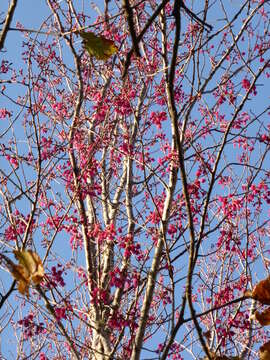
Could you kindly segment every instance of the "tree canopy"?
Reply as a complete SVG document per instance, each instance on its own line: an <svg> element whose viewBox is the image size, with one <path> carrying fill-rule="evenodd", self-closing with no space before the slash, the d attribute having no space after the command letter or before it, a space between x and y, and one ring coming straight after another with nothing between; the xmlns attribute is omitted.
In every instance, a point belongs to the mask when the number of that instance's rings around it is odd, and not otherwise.
<svg viewBox="0 0 270 360"><path fill-rule="evenodd" d="M270 142L270 108L268 95L270 71L270 2L265 0L217 1L145 0L99 1L46 0L46 10L33 15L39 26L27 24L21 0L11 0L0 18L0 87L0 250L1 278L0 319L2 342L0 353L2 359L94 359L98 360L147 359L270 359L270 337L268 333L270 296L269 264Z"/></svg>

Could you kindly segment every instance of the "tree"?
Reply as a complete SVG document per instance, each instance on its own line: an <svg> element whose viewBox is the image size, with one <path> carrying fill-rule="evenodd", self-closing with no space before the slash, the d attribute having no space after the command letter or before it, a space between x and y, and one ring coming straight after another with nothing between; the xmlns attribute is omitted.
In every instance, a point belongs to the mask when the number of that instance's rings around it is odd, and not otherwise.
<svg viewBox="0 0 270 360"><path fill-rule="evenodd" d="M267 330L250 317L262 304L268 304L265 295L258 297L254 286L269 274L269 205L270 200L269 169L270 130L268 93L270 40L269 25L269 1L243 0L234 3L210 1L115 1L95 2L46 0L49 16L40 14L40 29L29 29L21 18L15 28L10 21L16 19L16 0L11 4L1 31L1 136L1 258L2 274L1 323L3 336L14 331L13 353L22 359L179 359L257 359L259 347L263 345L260 356L267 353ZM22 48L15 51L21 56L21 65L13 65L9 54L13 46L8 37L12 33L22 37ZM95 51L107 51L106 46L116 46L104 61Z"/></svg>

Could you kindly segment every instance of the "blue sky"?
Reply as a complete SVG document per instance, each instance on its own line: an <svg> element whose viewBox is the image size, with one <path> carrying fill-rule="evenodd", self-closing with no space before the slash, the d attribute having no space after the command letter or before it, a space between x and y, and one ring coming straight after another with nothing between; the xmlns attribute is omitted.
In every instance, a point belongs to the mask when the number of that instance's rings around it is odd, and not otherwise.
<svg viewBox="0 0 270 360"><path fill-rule="evenodd" d="M18 20L25 27L38 30L41 19L45 19L48 13L49 14L45 1L31 0L25 0L23 1L18 1L18 5L13 20L13 27ZM14 64L14 67L21 66L21 47L22 35L17 31L13 31L8 34L6 41L6 47L8 50L7 58ZM265 104L269 101L265 94L265 90L261 92L258 85L258 95L256 102L252 101L252 109L255 113L259 112L261 108L265 107ZM214 32L219 25L219 23L223 20L218 18L215 13L214 7L210 12L207 21L214 26ZM4 354L10 352L6 359L12 359L11 355L13 348L8 345L8 341L2 343L2 350ZM13 340L13 334L12 329L7 329L5 333L1 334L2 338ZM262 278L264 275L260 266L253 270L258 273L258 278ZM228 150L228 155L232 157L235 154L233 146L229 152ZM0 97L0 107L5 106L5 99ZM11 281L10 276L5 275L3 281ZM15 87L13 90L15 95L15 92L20 93L20 89ZM218 75L213 81L213 84L219 82ZM237 27L241 27L243 18L242 18ZM89 6L90 1L85 2L85 6ZM228 1L228 11L232 3ZM239 2L234 2L234 6L237 7ZM224 105L224 113L226 113L226 105ZM99 5L103 6L103 0ZM158 336L154 341L158 342ZM0 124L0 126L0 132L2 129ZM235 27L235 32L238 32ZM62 254L65 257L64 251ZM241 80L239 77L239 84ZM214 19L215 17L215 21L211 21ZM247 110L249 110L247 104Z"/></svg>

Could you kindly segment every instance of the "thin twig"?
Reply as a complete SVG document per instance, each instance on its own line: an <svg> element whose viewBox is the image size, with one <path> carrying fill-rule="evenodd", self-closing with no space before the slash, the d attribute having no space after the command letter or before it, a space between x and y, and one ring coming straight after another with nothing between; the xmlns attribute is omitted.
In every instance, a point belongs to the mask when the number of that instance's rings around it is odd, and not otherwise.
<svg viewBox="0 0 270 360"><path fill-rule="evenodd" d="M0 35L0 52L4 46L4 45L8 31L9 31L9 27L11 23L17 4L17 0L13 0L8 10L6 18L4 24L3 28Z"/></svg>
<svg viewBox="0 0 270 360"><path fill-rule="evenodd" d="M159 5L155 11L149 19L145 26L137 38L137 42L139 45L139 43L142 39L145 33L151 25L155 19L160 13L161 11L169 1L170 0L163 0L163 2ZM128 52L124 66L123 77L124 78L126 77L127 73L129 67L131 62L131 58L135 50L134 45L129 52Z"/></svg>
<svg viewBox="0 0 270 360"><path fill-rule="evenodd" d="M141 56L139 48L139 43L137 38L133 20L133 14L132 9L128 0L123 0L123 6L125 10L129 27L129 29L133 45L134 50L137 56L139 57Z"/></svg>

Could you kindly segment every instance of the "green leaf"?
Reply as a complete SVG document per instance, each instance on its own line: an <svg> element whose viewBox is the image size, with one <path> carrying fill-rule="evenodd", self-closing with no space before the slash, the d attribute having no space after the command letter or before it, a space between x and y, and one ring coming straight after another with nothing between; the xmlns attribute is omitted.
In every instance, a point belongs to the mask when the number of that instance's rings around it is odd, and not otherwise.
<svg viewBox="0 0 270 360"><path fill-rule="evenodd" d="M78 31L79 36L80 35L83 40L83 44L85 49L89 54L89 55L94 57L99 60L103 60L105 61L118 51L117 47L116 46L113 41L105 38L106 37L100 36L96 36L94 33L90 32Z"/></svg>

